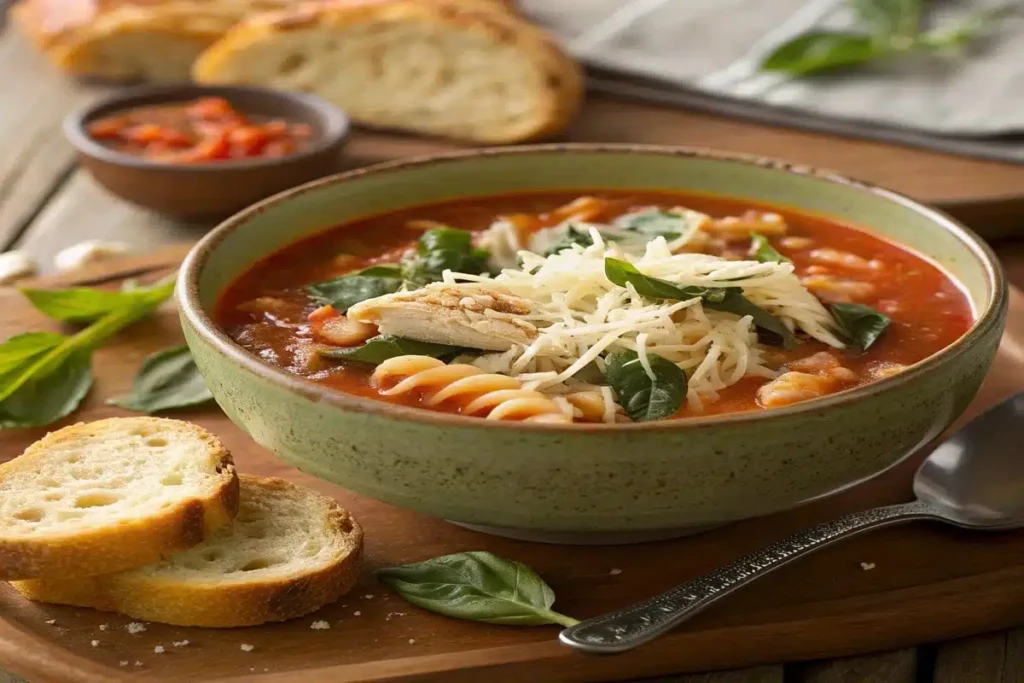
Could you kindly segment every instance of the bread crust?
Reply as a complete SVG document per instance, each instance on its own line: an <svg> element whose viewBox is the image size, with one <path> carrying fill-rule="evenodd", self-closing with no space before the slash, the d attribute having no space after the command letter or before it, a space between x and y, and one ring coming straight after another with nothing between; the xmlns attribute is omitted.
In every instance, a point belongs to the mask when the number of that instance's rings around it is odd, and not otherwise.
<svg viewBox="0 0 1024 683"><path fill-rule="evenodd" d="M575 117L582 103L583 79L578 65L559 48L545 31L518 16L498 0L328 0L301 4L290 10L260 14L236 26L201 54L193 66L193 78L200 83L226 82L222 72L235 55L264 41L272 41L276 36L313 27L340 30L368 22L417 22L455 28L483 36L494 43L515 46L521 59L527 60L540 75L544 88L531 126L508 127L466 137L476 142L503 144L545 137L564 130ZM357 113L349 112L358 123L373 126L376 122L370 119L361 119Z"/></svg>
<svg viewBox="0 0 1024 683"><path fill-rule="evenodd" d="M231 523L239 509L239 484L231 454L218 438L200 427L179 421L148 417L112 418L89 423L79 423L48 434L30 446L21 456L0 465L0 480L18 471L31 471L47 457L47 448L100 433L113 422L133 421L142 426L173 424L174 429L187 429L190 437L203 441L210 457L218 461L216 485L206 497L179 500L173 505L147 517L65 533L9 534L0 529L0 580L11 580L46 577L87 576L110 573L151 563L198 544L215 531Z"/></svg>
<svg viewBox="0 0 1024 683"><path fill-rule="evenodd" d="M78 579L65 578L11 582L12 586L28 599L116 612L138 619L182 626L221 628L250 626L300 617L335 601L355 585L361 566L363 535L361 526L334 501L305 489L301 495L321 498L327 504L327 522L334 531L347 539L350 551L335 561L314 571L300 571L288 576L249 580L237 583L180 582L171 577L148 575L143 568L115 574ZM295 484L279 479L242 475L242 485L247 488L255 486L278 489L300 489Z"/></svg>

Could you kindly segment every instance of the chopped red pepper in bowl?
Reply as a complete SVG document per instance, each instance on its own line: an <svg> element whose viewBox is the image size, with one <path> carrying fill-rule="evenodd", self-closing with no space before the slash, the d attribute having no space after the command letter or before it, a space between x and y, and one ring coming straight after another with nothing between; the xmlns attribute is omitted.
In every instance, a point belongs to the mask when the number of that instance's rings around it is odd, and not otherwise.
<svg viewBox="0 0 1024 683"><path fill-rule="evenodd" d="M306 123L298 123L275 118L261 120L238 111L223 97L206 97L187 102L142 106L99 119L88 124L87 133L93 139L115 150L156 161L186 164L261 158L279 158L305 149L314 137L313 127Z"/></svg>

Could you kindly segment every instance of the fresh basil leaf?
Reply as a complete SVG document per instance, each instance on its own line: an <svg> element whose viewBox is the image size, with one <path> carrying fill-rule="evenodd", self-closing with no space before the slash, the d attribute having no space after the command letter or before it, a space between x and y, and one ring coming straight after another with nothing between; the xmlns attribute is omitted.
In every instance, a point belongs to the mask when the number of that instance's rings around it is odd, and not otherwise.
<svg viewBox="0 0 1024 683"><path fill-rule="evenodd" d="M793 75L803 75L838 68L862 64L884 53L884 48L880 47L870 36L862 34L823 31L805 34L781 45L765 58L759 67L765 71L783 72Z"/></svg>
<svg viewBox="0 0 1024 683"><path fill-rule="evenodd" d="M198 370L187 346L182 345L151 354L143 362L133 381L131 394L123 397L111 399L107 403L130 410L151 414L167 410L198 405L212 401L213 397Z"/></svg>
<svg viewBox="0 0 1024 683"><path fill-rule="evenodd" d="M895 37L914 38L920 29L925 0L850 0L850 4L860 20L880 39Z"/></svg>
<svg viewBox="0 0 1024 683"><path fill-rule="evenodd" d="M409 602L424 609L454 618L498 624L524 626L549 624L574 625L579 621L553 611L554 592L534 571L525 565L487 552L474 551L443 556L417 563L377 570L376 577Z"/></svg>
<svg viewBox="0 0 1024 683"><path fill-rule="evenodd" d="M402 261L402 274L406 280L415 284L422 285L441 280L444 270L474 274L485 273L487 269L488 251L472 247L472 233L452 228L437 228L425 232L418 242L415 252Z"/></svg>
<svg viewBox="0 0 1024 683"><path fill-rule="evenodd" d="M31 338L47 348L36 353L23 352L22 359L1 370L3 381L0 385L0 427L33 426L46 424L67 414L79 404L92 382L91 371L86 372L91 351L109 337L153 311L173 293L174 281L173 276L147 289L143 296L127 297L121 307L107 314L74 335L60 338L59 343L52 337L43 337L37 333ZM9 359L24 351L16 345L27 344L25 334L8 341Z"/></svg>
<svg viewBox="0 0 1024 683"><path fill-rule="evenodd" d="M624 350L610 355L606 360L605 377L615 393L619 403L633 420L639 422L665 419L677 414L687 394L687 378L683 370L674 363L656 354L649 354L648 359L655 378L650 377L640 361L636 351Z"/></svg>
<svg viewBox="0 0 1024 683"><path fill-rule="evenodd" d="M739 287L721 288L710 288L691 286L683 287L671 282L642 274L631 263L611 258L605 258L605 276L616 285L623 286L628 282L643 296L679 300L686 300L698 297L702 298L702 305L708 309L732 313L741 316L750 315L759 330L759 340L767 344L780 344L788 349L800 342L784 323L767 311L748 300Z"/></svg>
<svg viewBox="0 0 1024 683"><path fill-rule="evenodd" d="M318 350L319 355L328 358L377 365L391 358L404 355L422 355L442 359L449 359L472 350L460 347L412 340L390 335L380 335L369 339L363 346Z"/></svg>
<svg viewBox="0 0 1024 683"><path fill-rule="evenodd" d="M116 310L155 298L161 301L165 298L162 293L165 282L150 286L126 285L119 290L108 290L91 288L45 289L22 289L21 293L40 311L52 319L64 322L83 323L92 322Z"/></svg>
<svg viewBox="0 0 1024 683"><path fill-rule="evenodd" d="M398 291L402 285L402 278L396 277L368 274L364 271L357 274L344 276L327 281L307 285L306 290L318 301L325 304L329 304L342 315L352 306L361 302ZM383 269L375 268L370 270L380 273Z"/></svg>
<svg viewBox="0 0 1024 683"><path fill-rule="evenodd" d="M569 225L565 233L560 240L547 249L543 254L545 257L553 255L570 248L574 245L579 245L583 247L588 247L593 245L593 240L589 231L585 231L577 230L574 226Z"/></svg>
<svg viewBox="0 0 1024 683"><path fill-rule="evenodd" d="M69 415L77 408L92 386L93 378L91 367L91 348L82 348L74 351L50 372L34 376L21 386L19 390L0 402L0 429L25 428L47 425Z"/></svg>
<svg viewBox="0 0 1024 683"><path fill-rule="evenodd" d="M401 270L399 265L395 264L384 264L373 266L359 271L358 275L365 276L384 277L401 279Z"/></svg>
<svg viewBox="0 0 1024 683"><path fill-rule="evenodd" d="M16 371L61 344L65 339L64 335L46 332L28 332L10 338L0 345L0 385L2 385L7 375Z"/></svg>
<svg viewBox="0 0 1024 683"><path fill-rule="evenodd" d="M850 303L839 303L830 305L831 312L847 340L857 346L864 351L868 350L888 328L891 322L890 318L868 306Z"/></svg>
<svg viewBox="0 0 1024 683"><path fill-rule="evenodd" d="M616 224L626 230L648 235L652 237L660 236L671 239L681 236L687 229L687 222L685 218L671 212L659 210L643 211L623 216Z"/></svg>
<svg viewBox="0 0 1024 683"><path fill-rule="evenodd" d="M632 284L637 293L646 297L683 300L709 296L721 300L724 296L724 290L693 286L681 286L665 280L645 275L629 262L607 257L605 261L605 275L614 284L624 287L628 284Z"/></svg>
<svg viewBox="0 0 1024 683"><path fill-rule="evenodd" d="M755 233L751 233L752 246L751 250L756 260L761 263L774 262L787 263L791 261L775 249L770 242L765 236Z"/></svg>

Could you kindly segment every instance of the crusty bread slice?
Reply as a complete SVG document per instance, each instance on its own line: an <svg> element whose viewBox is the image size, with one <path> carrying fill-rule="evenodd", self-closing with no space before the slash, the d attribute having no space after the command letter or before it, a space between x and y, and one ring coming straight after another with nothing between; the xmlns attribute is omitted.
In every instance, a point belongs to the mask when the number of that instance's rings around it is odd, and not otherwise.
<svg viewBox="0 0 1024 683"><path fill-rule="evenodd" d="M21 0L11 9L14 21L56 65L71 73L108 79L179 81L188 79L190 67L196 56L237 22L260 11L284 9L293 4L293 0L93 0Z"/></svg>
<svg viewBox="0 0 1024 683"><path fill-rule="evenodd" d="M183 626L218 627L241 627L294 618L314 611L334 601L353 587L358 577L362 548L362 530L356 521L332 500L312 491L280 479L241 475L241 506L235 523L201 544L160 563L115 574L84 579L67 578L12 582L13 586L28 599L118 612L134 618Z"/></svg>
<svg viewBox="0 0 1024 683"><path fill-rule="evenodd" d="M83 576L108 573L148 564L198 544L218 529L230 524L238 509L238 482L231 455L218 438L201 428L183 421L146 417L108 419L65 427L32 444L21 456L0 465L0 579Z"/></svg>
<svg viewBox="0 0 1024 683"><path fill-rule="evenodd" d="M545 32L497 3L487 6L465 0L329 0L303 4L291 10L259 15L233 28L198 58L192 72L197 82L254 84L316 93L343 108L354 121L367 125L487 143L509 143L549 135L564 129L575 115L581 103L582 81L578 66L556 46Z"/></svg>

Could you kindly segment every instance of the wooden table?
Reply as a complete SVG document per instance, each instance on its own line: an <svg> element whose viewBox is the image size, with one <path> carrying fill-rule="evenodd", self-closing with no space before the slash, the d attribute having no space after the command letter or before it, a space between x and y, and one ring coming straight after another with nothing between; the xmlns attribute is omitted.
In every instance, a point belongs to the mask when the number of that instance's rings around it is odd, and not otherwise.
<svg viewBox="0 0 1024 683"><path fill-rule="evenodd" d="M0 250L18 248L39 259L44 272L51 271L55 252L83 239L102 238L128 242L141 251L196 240L208 226L179 224L144 212L108 196L74 165L73 155L60 133L60 121L69 110L103 93L104 87L72 84L51 69L10 30L4 32L0 16L0 69L2 88L0 107ZM937 205L991 234L1006 234L1024 226L1024 167L965 159L864 141L840 140L803 132L766 127L694 113L595 98L568 136L572 140L618 141L702 145L779 157L825 167L890 186ZM691 683L873 683L1011 683L1024 682L1024 628L958 641L832 661L766 666L751 669L659 679ZM344 164L352 167L386 159L456 148L455 144L359 131L352 140ZM0 671L0 683L21 681ZM1023 272L1010 274L1018 285L1024 285Z"/></svg>

